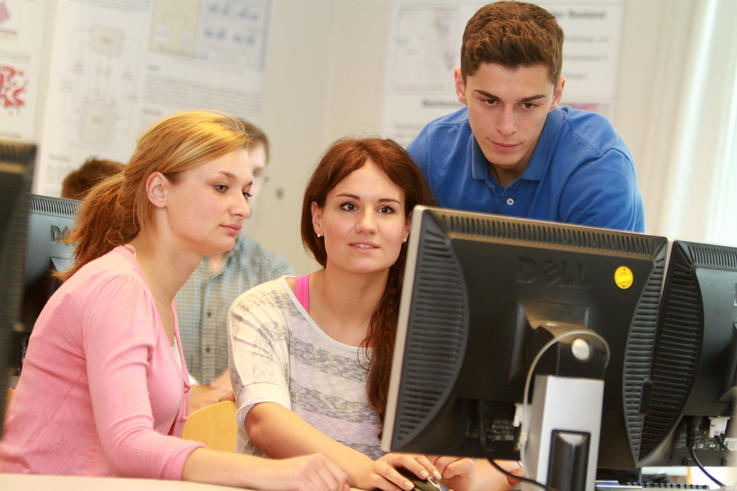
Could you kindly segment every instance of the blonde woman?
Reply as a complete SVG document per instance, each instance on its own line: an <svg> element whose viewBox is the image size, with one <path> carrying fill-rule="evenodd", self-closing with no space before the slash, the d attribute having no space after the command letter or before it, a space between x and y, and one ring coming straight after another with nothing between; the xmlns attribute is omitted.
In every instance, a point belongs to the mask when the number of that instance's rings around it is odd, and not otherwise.
<svg viewBox="0 0 737 491"><path fill-rule="evenodd" d="M247 201L253 181L247 155L248 136L241 121L226 114L204 111L182 112L163 119L144 134L124 171L98 184L83 201L70 240L76 244L74 266L63 275L65 281L47 303L35 324L0 446L0 472L14 472L178 479L255 488L284 489L345 489L345 474L323 456L315 454L294 459L270 460L210 450L197 443L179 438L186 417L190 385L183 356L173 298L204 255L231 249L250 210Z"/></svg>

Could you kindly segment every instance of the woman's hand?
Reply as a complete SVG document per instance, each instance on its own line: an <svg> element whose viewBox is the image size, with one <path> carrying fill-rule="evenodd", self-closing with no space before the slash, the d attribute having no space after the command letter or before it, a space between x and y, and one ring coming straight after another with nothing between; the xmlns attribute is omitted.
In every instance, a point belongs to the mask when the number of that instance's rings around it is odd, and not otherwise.
<svg viewBox="0 0 737 491"><path fill-rule="evenodd" d="M483 490L489 489L499 491L515 489L519 481L513 478L508 476L492 466L488 460L484 458L474 460L475 468L475 476L473 485L476 489ZM518 461L495 460L495 463L508 472L523 477L524 473Z"/></svg>
<svg viewBox="0 0 737 491"><path fill-rule="evenodd" d="M440 482L450 489L457 491L469 491L473 490L476 483L476 472L474 460L466 457L434 456L429 458L441 474Z"/></svg>
<svg viewBox="0 0 737 491"><path fill-rule="evenodd" d="M410 490L414 487L413 482L401 474L396 470L402 466L424 480L429 476L439 479L441 474L438 470L426 456L418 454L398 453L389 453L374 461L369 461L369 465L353 473L354 486L364 489L379 489L383 491L391 491Z"/></svg>

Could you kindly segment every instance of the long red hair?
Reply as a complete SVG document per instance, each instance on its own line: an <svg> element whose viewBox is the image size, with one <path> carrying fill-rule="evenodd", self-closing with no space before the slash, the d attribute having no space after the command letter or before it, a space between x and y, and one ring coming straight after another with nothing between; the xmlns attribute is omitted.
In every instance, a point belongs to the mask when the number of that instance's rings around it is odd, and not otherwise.
<svg viewBox="0 0 737 491"><path fill-rule="evenodd" d="M390 180L403 190L405 199L405 215L407 219L416 204L433 205L433 198L421 172L404 149L391 139L370 138L366 139L342 139L333 144L324 155L312 175L304 194L301 221L301 232L303 243L311 252L319 264L326 266L327 258L324 241L315 235L312 224L312 202L316 203L318 207L323 208L328 194L339 182L370 160L388 176ZM385 289L370 322L368 334L362 345L372 349L367 384L368 400L383 422L387 396L393 349L397 325L401 287L406 255L407 244L403 243L397 260L390 268Z"/></svg>

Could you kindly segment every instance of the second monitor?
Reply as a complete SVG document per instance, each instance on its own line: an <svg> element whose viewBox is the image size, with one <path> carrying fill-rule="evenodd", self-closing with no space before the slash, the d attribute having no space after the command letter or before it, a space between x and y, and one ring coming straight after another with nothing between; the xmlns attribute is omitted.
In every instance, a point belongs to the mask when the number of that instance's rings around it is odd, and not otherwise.
<svg viewBox="0 0 737 491"><path fill-rule="evenodd" d="M14 363L16 367L16 372L20 371L28 340L35 322L43 307L60 283L52 274L56 271L64 271L73 264L74 246L62 242L73 226L80 201L32 194L30 198L28 218L28 234L25 252L25 264L23 278L24 287L21 312L19 321L23 326L23 331L14 333L13 348Z"/></svg>

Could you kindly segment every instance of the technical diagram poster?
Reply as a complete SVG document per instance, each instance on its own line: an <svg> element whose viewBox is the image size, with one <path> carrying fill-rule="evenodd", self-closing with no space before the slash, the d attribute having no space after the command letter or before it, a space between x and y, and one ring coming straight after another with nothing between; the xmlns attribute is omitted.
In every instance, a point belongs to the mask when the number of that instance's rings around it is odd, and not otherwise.
<svg viewBox="0 0 737 491"><path fill-rule="evenodd" d="M16 140L34 141L36 111L38 106L40 71L44 34L45 12L46 1L41 0L0 0L0 137Z"/></svg>
<svg viewBox="0 0 737 491"><path fill-rule="evenodd" d="M453 70L460 65L460 45L466 22L487 1L472 1L395 0L392 7L392 22L387 60L387 73L382 126L384 134L404 145L409 144L424 126L433 119L461 108L454 91ZM556 1L540 0L536 2L555 15L565 34L563 53L563 71L566 81L562 103L596 111L611 118L615 97L623 7L623 0L568 0Z"/></svg>
<svg viewBox="0 0 737 491"><path fill-rule="evenodd" d="M53 28L48 93L46 98L39 171L36 175L34 191L41 194L58 195L65 175L91 156L127 162L134 148L136 138L157 119L176 111L201 108L223 110L248 119L260 119L270 0L117 0L113 1L57 0Z"/></svg>

